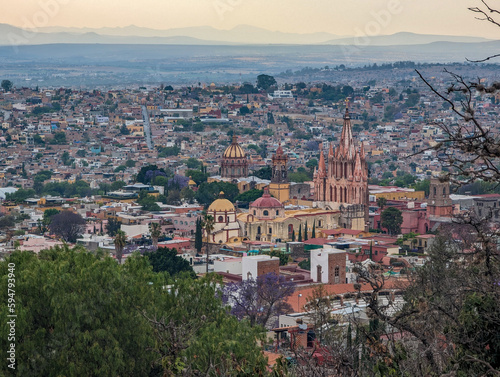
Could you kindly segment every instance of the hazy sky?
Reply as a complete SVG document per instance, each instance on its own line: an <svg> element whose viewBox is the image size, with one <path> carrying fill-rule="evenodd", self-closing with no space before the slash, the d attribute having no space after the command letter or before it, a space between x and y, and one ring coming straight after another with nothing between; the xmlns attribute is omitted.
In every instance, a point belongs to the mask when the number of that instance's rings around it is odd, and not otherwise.
<svg viewBox="0 0 500 377"><path fill-rule="evenodd" d="M467 35L494 38L500 37L500 28L474 19L474 13L467 10L468 6L480 5L480 0L133 0L0 0L0 22L22 27L33 25L39 26L111 27L133 25L162 29L207 25L222 29L229 29L237 25L246 24L286 32L328 32L341 35L372 34L380 35L404 31L432 34Z"/></svg>

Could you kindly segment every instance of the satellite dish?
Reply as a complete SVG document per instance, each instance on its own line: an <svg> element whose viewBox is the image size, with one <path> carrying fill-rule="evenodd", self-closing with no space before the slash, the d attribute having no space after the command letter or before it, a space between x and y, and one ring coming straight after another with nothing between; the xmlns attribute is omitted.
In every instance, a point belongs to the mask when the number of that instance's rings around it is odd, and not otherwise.
<svg viewBox="0 0 500 377"><path fill-rule="evenodd" d="M306 330L307 328L307 324L299 324L298 327L300 330Z"/></svg>

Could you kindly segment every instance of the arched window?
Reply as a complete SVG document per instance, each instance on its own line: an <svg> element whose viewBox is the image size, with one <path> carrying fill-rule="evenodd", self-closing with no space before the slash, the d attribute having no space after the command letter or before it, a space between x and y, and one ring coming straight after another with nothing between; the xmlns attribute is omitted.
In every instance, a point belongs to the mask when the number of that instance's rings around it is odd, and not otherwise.
<svg viewBox="0 0 500 377"><path fill-rule="evenodd" d="M437 190L436 187L433 188L434 196L438 195L437 194Z"/></svg>
<svg viewBox="0 0 500 377"><path fill-rule="evenodd" d="M261 228L260 225L257 229L257 234L261 234Z"/></svg>
<svg viewBox="0 0 500 377"><path fill-rule="evenodd" d="M219 216L218 218L218 222L221 223L224 221L224 220L223 216Z"/></svg>
<svg viewBox="0 0 500 377"><path fill-rule="evenodd" d="M337 199L337 187L334 187L334 202L335 202L339 201Z"/></svg>
<svg viewBox="0 0 500 377"><path fill-rule="evenodd" d="M270 227L268 228L269 232L267 233L272 234L272 228Z"/></svg>
<svg viewBox="0 0 500 377"><path fill-rule="evenodd" d="M279 216L279 210L276 210L276 216Z"/></svg>
<svg viewBox="0 0 500 377"><path fill-rule="evenodd" d="M264 210L263 213L264 216L268 216L269 214L270 213L266 210Z"/></svg>
<svg viewBox="0 0 500 377"><path fill-rule="evenodd" d="M253 210L253 215L256 215L256 210Z"/></svg>
<svg viewBox="0 0 500 377"><path fill-rule="evenodd" d="M442 189L443 193L443 196L446 196L446 187L443 187L443 191Z"/></svg>
<svg viewBox="0 0 500 377"><path fill-rule="evenodd" d="M293 233L294 230L293 225L294 224L290 224L288 227L288 232L289 234Z"/></svg>

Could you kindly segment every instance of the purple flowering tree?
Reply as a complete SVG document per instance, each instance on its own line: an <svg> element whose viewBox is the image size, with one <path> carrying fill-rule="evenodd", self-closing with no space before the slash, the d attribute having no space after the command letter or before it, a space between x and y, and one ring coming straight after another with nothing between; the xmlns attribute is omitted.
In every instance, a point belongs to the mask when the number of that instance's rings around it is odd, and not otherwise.
<svg viewBox="0 0 500 377"><path fill-rule="evenodd" d="M163 171L157 170L148 170L145 175L145 181L148 182L154 182L155 178L161 176L166 177L166 175Z"/></svg>
<svg viewBox="0 0 500 377"><path fill-rule="evenodd" d="M170 189L172 188L181 190L182 189L188 186L189 178L184 176L178 175L177 174L173 176L175 177L169 179L168 182L168 188Z"/></svg>
<svg viewBox="0 0 500 377"><path fill-rule="evenodd" d="M271 328L275 327L279 315L292 312L292 307L288 304L287 299L293 294L295 287L293 283L287 282L283 276L279 276L274 273L268 273L255 279L251 279L236 283L230 283L225 286L223 292L223 302L231 306L231 314L235 315L240 320L244 318L249 319L251 326L260 325L267 328Z"/></svg>

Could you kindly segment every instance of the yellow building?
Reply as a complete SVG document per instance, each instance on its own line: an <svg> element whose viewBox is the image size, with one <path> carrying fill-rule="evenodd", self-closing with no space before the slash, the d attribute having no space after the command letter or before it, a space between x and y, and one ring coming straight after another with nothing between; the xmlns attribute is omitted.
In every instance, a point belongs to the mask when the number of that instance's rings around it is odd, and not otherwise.
<svg viewBox="0 0 500 377"><path fill-rule="evenodd" d="M388 200L425 200L425 191L416 191L413 189L395 187L373 186L370 185L369 190L369 194L375 197L375 201L379 198L384 198Z"/></svg>

